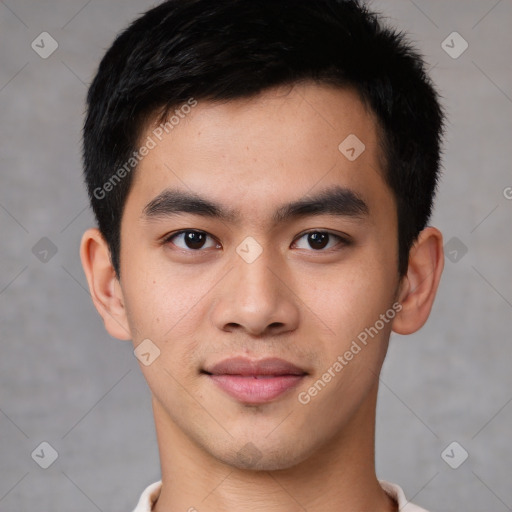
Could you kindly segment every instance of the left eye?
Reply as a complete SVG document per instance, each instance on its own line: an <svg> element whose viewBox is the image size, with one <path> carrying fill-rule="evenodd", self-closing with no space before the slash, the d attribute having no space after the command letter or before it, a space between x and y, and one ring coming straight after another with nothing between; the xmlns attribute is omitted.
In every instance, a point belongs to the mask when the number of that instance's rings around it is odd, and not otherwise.
<svg viewBox="0 0 512 512"><path fill-rule="evenodd" d="M306 240L304 245L308 244L310 249L311 248L315 250L329 249L335 246L341 242L346 242L341 236L328 232L322 231L312 231L314 232L309 232L302 235L295 244L297 248L302 249L308 249L308 247L302 246L302 248L299 244L301 240Z"/></svg>
<svg viewBox="0 0 512 512"><path fill-rule="evenodd" d="M217 243L211 236L204 232L189 230L179 232L167 238L166 242L171 242L178 247L182 249L198 250L201 249L217 247ZM207 242L208 238L210 240L209 245ZM179 243L175 242L179 240Z"/></svg>

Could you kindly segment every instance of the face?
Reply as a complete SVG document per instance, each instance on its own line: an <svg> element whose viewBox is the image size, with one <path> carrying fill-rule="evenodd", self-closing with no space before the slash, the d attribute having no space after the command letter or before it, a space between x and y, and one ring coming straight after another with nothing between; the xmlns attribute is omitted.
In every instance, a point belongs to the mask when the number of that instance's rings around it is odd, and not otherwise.
<svg viewBox="0 0 512 512"><path fill-rule="evenodd" d="M234 466L279 469L290 467L335 444L369 412L390 333L399 283L397 219L394 198L383 178L383 163L375 121L353 91L305 84L271 90L254 98L222 103L199 102L174 128L159 141L150 125L140 142L151 136L157 143L140 162L124 210L121 231L121 291L134 346L148 339L151 364L140 365L153 395L157 419L217 459Z"/></svg>

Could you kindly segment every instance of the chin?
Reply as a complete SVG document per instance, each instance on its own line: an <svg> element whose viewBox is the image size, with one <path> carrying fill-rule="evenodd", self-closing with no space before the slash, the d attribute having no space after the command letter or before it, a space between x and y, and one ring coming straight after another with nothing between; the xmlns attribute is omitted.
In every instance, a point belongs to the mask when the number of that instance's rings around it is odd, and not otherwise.
<svg viewBox="0 0 512 512"><path fill-rule="evenodd" d="M211 453L217 458L227 465L241 470L260 471L269 471L286 470L298 465L308 457L308 454L298 450L296 445L288 447L286 446L277 447L267 446L260 449L256 446L263 444L257 440L255 443L249 441L235 452L218 454Z"/></svg>

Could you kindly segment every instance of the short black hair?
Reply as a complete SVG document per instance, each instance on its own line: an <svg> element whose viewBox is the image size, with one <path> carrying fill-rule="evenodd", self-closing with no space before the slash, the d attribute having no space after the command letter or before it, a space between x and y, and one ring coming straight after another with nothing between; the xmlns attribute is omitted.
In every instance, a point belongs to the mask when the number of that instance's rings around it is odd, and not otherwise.
<svg viewBox="0 0 512 512"><path fill-rule="evenodd" d="M409 250L430 217L439 175L444 114L437 93L427 73L423 59L401 32L385 26L361 1L352 0L168 0L145 13L118 36L102 60L87 95L87 112L83 133L84 172L91 204L101 232L108 244L114 269L120 277L120 229L123 210L136 165L134 157L139 140L150 119L166 120L173 108L198 100L220 101L251 97L269 88L309 81L354 89L376 117L383 157L384 177L396 200L398 220L398 272L402 275L407 271Z"/></svg>

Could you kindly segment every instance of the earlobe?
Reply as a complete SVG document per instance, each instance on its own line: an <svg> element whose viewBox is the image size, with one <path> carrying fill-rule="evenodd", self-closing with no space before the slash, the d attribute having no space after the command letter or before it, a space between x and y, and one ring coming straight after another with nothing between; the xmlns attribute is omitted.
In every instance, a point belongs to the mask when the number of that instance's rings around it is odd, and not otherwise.
<svg viewBox="0 0 512 512"><path fill-rule="evenodd" d="M118 339L127 340L131 339L122 292L120 285L110 259L110 253L108 245L98 229L90 228L84 234L81 242L80 255L82 264L88 283L93 302L104 322L105 327L109 334Z"/></svg>
<svg viewBox="0 0 512 512"><path fill-rule="evenodd" d="M421 231L409 254L409 263L407 273L402 279L399 291L399 302L403 307L393 322L393 331L399 334L410 334L420 329L428 319L438 287L444 264L443 244L442 235L438 229L429 227Z"/></svg>

